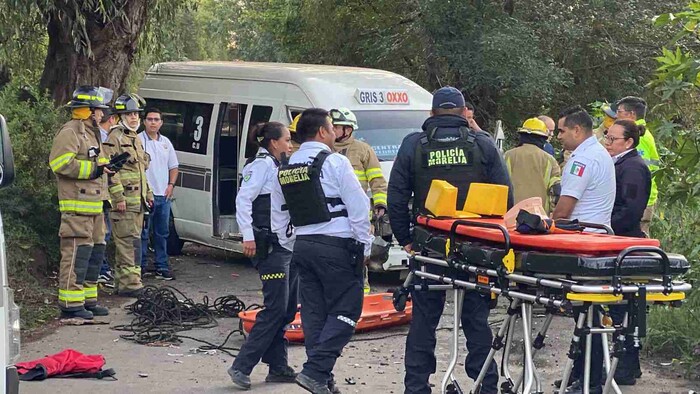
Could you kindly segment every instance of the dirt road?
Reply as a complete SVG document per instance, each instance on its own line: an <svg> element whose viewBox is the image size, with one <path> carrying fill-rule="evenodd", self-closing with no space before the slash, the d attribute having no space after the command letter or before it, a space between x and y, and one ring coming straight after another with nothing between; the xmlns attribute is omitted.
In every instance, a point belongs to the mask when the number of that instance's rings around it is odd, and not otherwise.
<svg viewBox="0 0 700 394"><path fill-rule="evenodd" d="M21 360L30 360L70 348L86 353L104 355L107 361L106 367L116 369L118 380L51 379L41 382L24 382L21 386L21 393L71 392L116 393L190 393L195 392L218 393L239 391L231 384L226 371L233 358L220 352L212 355L190 352L198 345L189 339L177 347L148 347L120 339L119 332L109 329L111 325L127 323L131 320L122 307L130 301L111 296L110 325L84 326L61 326L53 333L33 342L23 344ZM355 335L335 367L335 373L343 393L403 393L403 361L406 327L394 329ZM197 301L206 295L212 300L219 296L230 294L238 295L246 304L261 302L260 282L256 273L247 263L231 259L223 252L195 246L186 246L186 255L171 259L178 280L169 283ZM571 319L555 318L547 339L547 346L535 357L544 392L551 393L553 389L551 385L561 372L565 363L572 323ZM686 393L700 388L700 383L687 381L645 362L642 367L644 375L634 387L623 388L625 393ZM447 306L438 335L438 373L433 376L434 392L439 392L440 380L448 362L452 320ZM263 381L268 370L262 364L252 372L253 393L304 393L295 385L267 384ZM220 325L214 329L189 331L188 335L220 344L227 334L238 326L238 319L218 319ZM290 348L290 363L299 370L305 358L304 347L293 344ZM470 381L465 375L462 352L456 375L465 392L470 389ZM397 286L397 282L379 278L373 282L373 290L378 291ZM234 335L229 344L238 348L244 339L239 335ZM502 309L491 317L495 323L502 319ZM542 324L543 318L535 317L533 325L536 330ZM346 379L355 384L346 384Z"/></svg>

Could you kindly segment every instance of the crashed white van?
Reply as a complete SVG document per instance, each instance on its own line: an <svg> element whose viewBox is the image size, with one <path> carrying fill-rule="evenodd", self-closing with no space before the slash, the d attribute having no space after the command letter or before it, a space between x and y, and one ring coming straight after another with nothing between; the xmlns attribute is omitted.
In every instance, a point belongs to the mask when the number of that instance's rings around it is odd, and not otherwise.
<svg viewBox="0 0 700 394"><path fill-rule="evenodd" d="M18 361L20 354L20 323L19 308L14 302L13 291L9 286L5 248L5 241L2 220L0 216L0 349L0 362L4 370L0 375L0 387L3 393L14 394L19 393L19 381L17 371L14 365ZM14 169L13 158L7 126L4 117L0 114L0 187L8 186L14 180Z"/></svg>
<svg viewBox="0 0 700 394"><path fill-rule="evenodd" d="M402 76L382 70L316 65L240 62L175 62L157 64L151 67L141 85L139 94L146 99L147 105L159 108L163 113L164 122L161 132L173 141L180 164L180 175L175 190L175 200L172 206L173 221L168 251L178 254L184 240L238 252L242 252L242 238L236 223L235 196L240 185L241 171L246 159L256 153L246 141L249 128L260 122L275 121L290 124L294 116L307 108L316 107L328 109L346 107L357 115L359 127L354 136L371 145L379 157L384 175L388 181L393 160L404 137L411 132L419 131L431 108L432 95L415 83ZM386 257L372 263L370 269L376 271L397 270L406 268L406 254L395 244Z"/></svg>

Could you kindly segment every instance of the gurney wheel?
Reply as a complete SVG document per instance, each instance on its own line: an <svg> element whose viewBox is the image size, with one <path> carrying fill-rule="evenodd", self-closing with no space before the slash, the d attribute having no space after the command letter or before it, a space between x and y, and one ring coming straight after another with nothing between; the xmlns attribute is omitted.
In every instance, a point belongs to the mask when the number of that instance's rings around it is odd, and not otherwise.
<svg viewBox="0 0 700 394"><path fill-rule="evenodd" d="M392 302L393 300L393 305L395 309L395 310L400 312L405 310L406 305L408 298L408 294L404 291L401 290L403 289L398 289L394 291Z"/></svg>

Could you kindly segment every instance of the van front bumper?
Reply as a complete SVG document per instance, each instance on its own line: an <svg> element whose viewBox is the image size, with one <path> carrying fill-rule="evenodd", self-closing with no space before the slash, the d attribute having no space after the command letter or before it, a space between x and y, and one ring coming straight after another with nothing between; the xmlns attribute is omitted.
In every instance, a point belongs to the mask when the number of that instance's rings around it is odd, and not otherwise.
<svg viewBox="0 0 700 394"><path fill-rule="evenodd" d="M6 381L5 393L10 394L19 394L19 377L15 366L7 366L6 369L6 377L5 381Z"/></svg>

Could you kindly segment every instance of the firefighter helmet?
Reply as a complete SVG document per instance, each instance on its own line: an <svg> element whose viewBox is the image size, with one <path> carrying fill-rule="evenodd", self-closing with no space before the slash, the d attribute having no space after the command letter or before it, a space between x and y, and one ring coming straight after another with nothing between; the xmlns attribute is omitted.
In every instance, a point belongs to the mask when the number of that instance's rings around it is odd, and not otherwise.
<svg viewBox="0 0 700 394"><path fill-rule="evenodd" d="M329 112L332 119L332 125L339 125L350 126L354 132L358 127L357 118L353 112L346 108L341 108L337 109L333 109Z"/></svg>
<svg viewBox="0 0 700 394"><path fill-rule="evenodd" d="M95 108L104 109L109 108L107 104L111 99L112 93L111 89L100 87L84 85L86 86L81 86L74 90L71 101L66 105L70 108L86 108L97 109ZM109 94L108 98L104 97Z"/></svg>
<svg viewBox="0 0 700 394"><path fill-rule="evenodd" d="M292 133L296 133L296 130L301 114L297 114L293 119L291 123L288 128L291 134Z"/></svg>
<svg viewBox="0 0 700 394"><path fill-rule="evenodd" d="M549 133L547 128L545 124L542 120L535 118L530 118L524 122L522 127L518 129L518 133L524 133L542 136L544 137L548 137Z"/></svg>
<svg viewBox="0 0 700 394"><path fill-rule="evenodd" d="M122 114L136 112L143 112L146 103L144 99L137 95L132 93L133 94L124 94L118 97L115 102L114 107L114 113L118 114Z"/></svg>

